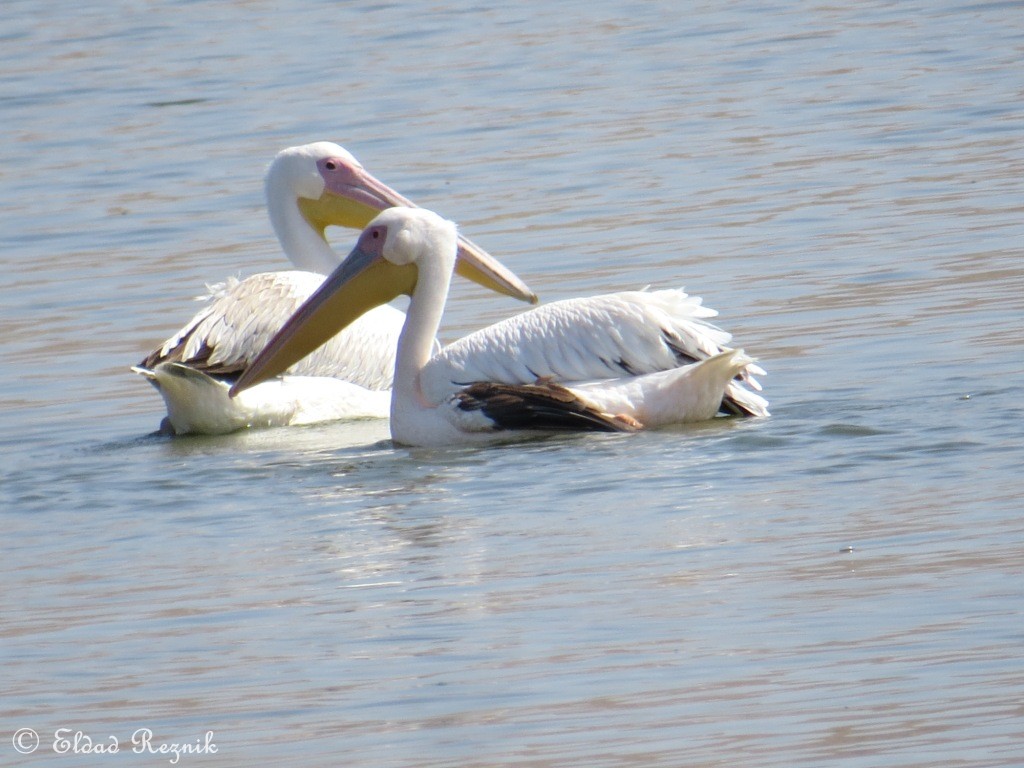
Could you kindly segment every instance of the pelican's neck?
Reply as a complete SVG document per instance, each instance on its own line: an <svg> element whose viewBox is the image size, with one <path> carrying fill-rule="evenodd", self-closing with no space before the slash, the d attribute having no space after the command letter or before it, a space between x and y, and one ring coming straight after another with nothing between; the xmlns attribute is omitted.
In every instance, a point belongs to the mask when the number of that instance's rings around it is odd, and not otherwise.
<svg viewBox="0 0 1024 768"><path fill-rule="evenodd" d="M419 265L417 280L406 314L406 319L398 341L394 381L393 412L397 403L418 403L422 405L438 405L425 403L419 382L419 374L431 358L437 334L443 314L449 288L454 260L454 252L451 261L446 260Z"/></svg>
<svg viewBox="0 0 1024 768"><path fill-rule="evenodd" d="M319 231L312 226L300 211L296 195L291 191L282 189L268 181L266 190L268 210L272 226L286 255L298 269L326 275L331 273L340 263L340 259Z"/></svg>

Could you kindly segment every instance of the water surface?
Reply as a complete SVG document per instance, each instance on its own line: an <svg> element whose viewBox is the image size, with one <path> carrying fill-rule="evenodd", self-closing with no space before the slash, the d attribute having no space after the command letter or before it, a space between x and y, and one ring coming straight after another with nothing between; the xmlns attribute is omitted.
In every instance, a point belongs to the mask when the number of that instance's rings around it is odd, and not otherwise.
<svg viewBox="0 0 1024 768"><path fill-rule="evenodd" d="M132 755L132 733L149 727L155 744L198 743L211 731L217 754L182 755L180 764L427 766L1017 766L1023 757L1021 436L1024 321L1024 9L1020 3L708 4L591 2L490 7L440 3L84 3L53 10L19 0L4 5L0 105L7 136L0 153L1 497L3 524L1 763L33 765L163 764L168 755ZM628 436L570 436L486 449L395 449L382 422L172 440L154 436L162 403L128 368L189 317L206 283L284 266L260 199L263 168L280 147L322 139L342 142L384 181L454 220L549 300L625 288L684 285L716 309L738 343L765 363L771 420L726 421ZM443 331L449 339L520 308L457 284ZM55 753L55 732L66 728L121 747L118 756ZM41 740L32 756L18 756L10 737L32 727ZM352 235L332 233L342 251Z"/></svg>

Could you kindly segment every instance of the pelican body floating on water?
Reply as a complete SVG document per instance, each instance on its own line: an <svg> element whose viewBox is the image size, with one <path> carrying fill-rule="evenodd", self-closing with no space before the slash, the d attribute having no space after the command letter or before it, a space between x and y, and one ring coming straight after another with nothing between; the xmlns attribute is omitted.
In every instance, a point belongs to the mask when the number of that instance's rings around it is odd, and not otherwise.
<svg viewBox="0 0 1024 768"><path fill-rule="evenodd" d="M361 229L380 211L396 205L415 207L413 203L368 173L350 153L335 143L320 142L282 150L270 165L265 178L266 199L273 228L286 254L299 270L262 273L241 280L229 279L190 321L132 369L153 383L165 401L168 415L161 429L174 434L195 433L220 434L248 427L307 424L335 419L388 416L398 338L406 315L385 303L364 315L322 347L278 377L231 399L228 388L287 320L341 262L326 240L325 229L330 225ZM536 302L536 297L525 284L490 255L465 238L458 239L457 273L486 287L526 301Z"/></svg>
<svg viewBox="0 0 1024 768"><path fill-rule="evenodd" d="M396 207L379 214L365 229L351 253L282 328L231 387L235 396L288 368L364 313L402 293L411 298L398 343L390 412L392 440L405 445L444 445L505 438L514 430L533 432L565 430L635 431L643 428L710 419L721 410L749 416L768 416L767 401L750 388L761 389L753 375L765 373L741 350L725 348L730 335L706 321L716 313L680 290L636 291L549 303L475 332L437 352L434 341L443 313L457 252L458 234L454 224L425 209Z"/></svg>

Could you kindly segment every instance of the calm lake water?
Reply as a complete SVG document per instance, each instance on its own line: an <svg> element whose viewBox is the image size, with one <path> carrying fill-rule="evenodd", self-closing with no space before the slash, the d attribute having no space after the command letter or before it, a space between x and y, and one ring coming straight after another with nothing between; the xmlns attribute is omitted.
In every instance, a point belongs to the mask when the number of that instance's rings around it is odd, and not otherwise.
<svg viewBox="0 0 1024 768"><path fill-rule="evenodd" d="M167 765L184 744L178 765L413 766L1018 766L1024 763L1024 405L1024 3L787 3L587 2L511 4L143 1L59 3L7 0L0 11L0 287L0 500L3 530L0 603L0 763L7 765ZM264 214L261 174L279 148L326 138L346 145L381 179L454 220L549 300L625 288L683 285L721 312L721 324L768 369L769 421L726 421L628 436L565 437L485 449L409 450L391 447L385 423L359 423L189 439L154 437L163 402L129 367L190 316L204 284L285 265ZM459 283L443 331L450 338L522 308ZM355 236L338 230L332 239L344 251ZM139 728L154 734L136 754Z"/></svg>

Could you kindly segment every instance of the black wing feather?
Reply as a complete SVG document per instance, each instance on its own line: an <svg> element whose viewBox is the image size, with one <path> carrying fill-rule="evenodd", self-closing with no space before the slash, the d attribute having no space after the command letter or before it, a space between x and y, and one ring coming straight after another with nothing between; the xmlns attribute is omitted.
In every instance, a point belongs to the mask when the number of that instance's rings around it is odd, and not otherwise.
<svg viewBox="0 0 1024 768"><path fill-rule="evenodd" d="M566 388L546 379L540 379L533 384L517 385L486 382L473 383L456 394L456 406L465 411L480 411L495 423L497 430L590 431L621 432L636 432L642 427L635 419L607 414Z"/></svg>

